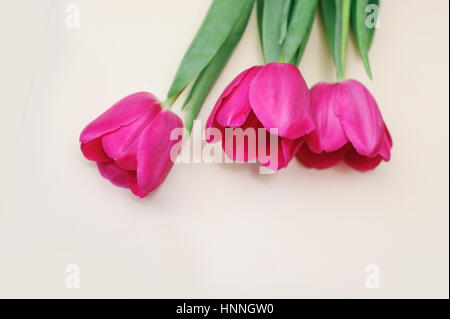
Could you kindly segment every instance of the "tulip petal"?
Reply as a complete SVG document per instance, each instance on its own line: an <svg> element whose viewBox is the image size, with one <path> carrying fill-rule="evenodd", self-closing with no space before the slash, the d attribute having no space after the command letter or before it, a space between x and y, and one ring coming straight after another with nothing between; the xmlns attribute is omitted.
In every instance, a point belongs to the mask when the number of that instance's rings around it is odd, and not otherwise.
<svg viewBox="0 0 450 319"><path fill-rule="evenodd" d="M245 123L251 110L249 98L249 88L252 81L261 68L262 67L252 67L251 69L247 70L244 77L240 81L226 97L222 99L222 103L216 115L216 119L219 124L224 127L238 127Z"/></svg>
<svg viewBox="0 0 450 319"><path fill-rule="evenodd" d="M251 70L258 70L263 67L259 66L255 66L240 73L226 88L216 103L210 115L206 124L205 130L207 130L212 127L220 128L220 124L216 122L216 117L217 113L225 100L241 82ZM212 141L208 139L207 142L209 143Z"/></svg>
<svg viewBox="0 0 450 319"><path fill-rule="evenodd" d="M393 144L391 136L386 126L384 126L385 134L383 143L380 149L379 155L386 161L389 161L390 159L390 153Z"/></svg>
<svg viewBox="0 0 450 319"><path fill-rule="evenodd" d="M82 143L80 146L82 152L85 157L90 160L97 162L107 163L113 161L107 155L104 151L101 138L96 138L86 143Z"/></svg>
<svg viewBox="0 0 450 319"><path fill-rule="evenodd" d="M272 134L266 134L266 148L263 156L258 149L258 160L260 161L261 165L266 167L272 170L277 171L287 166L284 156L282 141L280 137L276 135ZM276 153L274 153L275 149L273 151L270 147L271 138L275 138L277 142Z"/></svg>
<svg viewBox="0 0 450 319"><path fill-rule="evenodd" d="M304 137L294 140L286 139L282 138L277 135L265 131L265 137L258 136L258 140L261 138L265 138L265 149L258 149L258 158L262 165L276 171L287 167L289 163L297 152L298 150L304 142ZM276 142L276 147L271 147L271 143L273 143Z"/></svg>
<svg viewBox="0 0 450 319"><path fill-rule="evenodd" d="M375 100L367 89L360 83L354 80L348 80L338 84L339 91L337 93L335 107L336 115L340 120L346 134L353 146L360 155L371 157L376 155L379 151L384 137L384 125L382 117Z"/></svg>
<svg viewBox="0 0 450 319"><path fill-rule="evenodd" d="M102 137L103 148L108 156L116 161L116 164L125 169L130 170L137 170L136 161L136 154L139 137L142 132L161 111L159 104L155 104L149 111L135 121L125 126L120 127L119 129L107 134Z"/></svg>
<svg viewBox="0 0 450 319"><path fill-rule="evenodd" d="M306 166L312 168L320 169L324 169L329 168L337 164L342 160L346 153L349 148L345 146L338 150L331 152L314 153L308 148L307 144L303 144L303 145L300 149L297 154L297 158Z"/></svg>
<svg viewBox="0 0 450 319"><path fill-rule="evenodd" d="M113 163L112 162L110 163L97 163L97 165L101 175L105 178L109 180L115 185L121 187L128 187L128 184L126 176L127 172L126 170L122 169Z"/></svg>
<svg viewBox="0 0 450 319"><path fill-rule="evenodd" d="M148 195L150 193L145 191L138 186L137 179L137 175L136 171L127 171L126 175L126 179L128 184L128 186L133 193L134 194L139 197L142 198Z"/></svg>
<svg viewBox="0 0 450 319"><path fill-rule="evenodd" d="M212 127L215 121L217 112L222 104L224 99L229 96L236 86L238 86L241 81L243 80L250 69L249 69L242 72L227 86L222 94L219 98L214 107L209 117L206 125L206 129Z"/></svg>
<svg viewBox="0 0 450 319"><path fill-rule="evenodd" d="M140 189L146 192L150 192L154 190L163 182L174 163L172 161L170 156L171 148L176 144L182 140L181 136L176 140L171 140L170 136L173 129L184 127L182 122L178 116L167 110L163 110L158 115L143 131L138 143L137 158L137 183Z"/></svg>
<svg viewBox="0 0 450 319"><path fill-rule="evenodd" d="M259 124L263 130L258 130L258 159L261 165L276 171L283 167L284 161L281 139L278 135L272 134L266 130L262 124Z"/></svg>
<svg viewBox="0 0 450 319"><path fill-rule="evenodd" d="M147 92L140 92L127 96L118 102L85 127L80 136L80 143L86 143L109 132L116 130L122 126L130 124L148 112L153 108L159 107L157 98Z"/></svg>
<svg viewBox="0 0 450 319"><path fill-rule="evenodd" d="M336 116L335 109L335 104L339 103L336 99L336 93L338 84L318 83L311 90L311 103L315 121L316 128L312 133L307 136L308 147L315 153L328 152L332 152L338 150L348 142L348 139L341 124L340 119Z"/></svg>
<svg viewBox="0 0 450 319"><path fill-rule="evenodd" d="M242 127L236 128L232 128L228 127L222 130L223 139L222 142L222 148L227 156L234 161L243 162L249 162L256 159L258 150L257 148L258 138L258 128L262 126L252 111L250 113L245 123L243 123ZM232 138L232 141L228 141L228 138Z"/></svg>
<svg viewBox="0 0 450 319"><path fill-rule="evenodd" d="M127 147L123 149L123 150L120 154L115 160L116 165L117 165L122 168L128 170L133 170L133 171L137 170L137 162L136 158L138 141L139 135L134 139L133 139Z"/></svg>
<svg viewBox="0 0 450 319"><path fill-rule="evenodd" d="M315 126L313 120L310 103L310 94L307 86L298 68L291 64L285 63L271 63L264 66L255 77L250 85L249 96L251 106L256 115L266 129L277 128L279 136L291 139L296 139L312 131Z"/></svg>
<svg viewBox="0 0 450 319"><path fill-rule="evenodd" d="M379 165L382 159L381 155L377 155L373 157L369 157L360 155L354 148L351 148L347 153L344 158L345 162L353 168L362 172L374 169L376 167Z"/></svg>
<svg viewBox="0 0 450 319"><path fill-rule="evenodd" d="M285 139L281 139L281 143L283 154L284 161L283 168L285 168L296 154L304 143L304 138L298 138L300 139L293 140Z"/></svg>

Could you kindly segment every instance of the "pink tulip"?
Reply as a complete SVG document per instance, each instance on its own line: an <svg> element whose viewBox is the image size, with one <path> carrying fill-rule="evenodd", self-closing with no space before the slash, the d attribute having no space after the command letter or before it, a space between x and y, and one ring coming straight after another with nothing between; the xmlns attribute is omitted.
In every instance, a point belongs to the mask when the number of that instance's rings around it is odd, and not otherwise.
<svg viewBox="0 0 450 319"><path fill-rule="evenodd" d="M383 160L387 162L390 158L390 153L392 146L391 138L375 100L368 90L360 83L354 80L349 80L334 84L324 83L318 83L311 90L311 103L315 117L316 130L306 137L306 142L300 149L297 156L306 166L321 169L330 167L343 160L352 167L360 171L366 171L375 168Z"/></svg>
<svg viewBox="0 0 450 319"><path fill-rule="evenodd" d="M167 110L162 110L160 103L152 94L145 92L130 95L121 100L85 127L80 136L81 150L86 158L96 162L101 175L117 186L130 188L133 193L140 197L145 197L162 183L173 165L170 155L170 149L180 140L170 140L170 134L172 129L184 127L178 116Z"/></svg>
<svg viewBox="0 0 450 319"><path fill-rule="evenodd" d="M243 72L232 81L219 98L208 120L206 127L207 132L213 128L218 129L221 133L221 137L207 140L211 143L222 141L222 146L227 156L235 160L246 162L258 159L264 166L277 170L286 167L304 141L305 134L310 133L315 128L310 105L310 96L308 88L298 68L291 64L281 63L271 63L264 66L255 66ZM235 137L230 145L225 140L227 136L225 130L234 132L238 129L246 130L250 128L256 133L256 141L266 138L269 146L269 133L271 129L277 129L277 156L271 156L272 151L267 148L265 152L251 152L250 147L260 148L259 144L251 145L250 140L239 142Z"/></svg>

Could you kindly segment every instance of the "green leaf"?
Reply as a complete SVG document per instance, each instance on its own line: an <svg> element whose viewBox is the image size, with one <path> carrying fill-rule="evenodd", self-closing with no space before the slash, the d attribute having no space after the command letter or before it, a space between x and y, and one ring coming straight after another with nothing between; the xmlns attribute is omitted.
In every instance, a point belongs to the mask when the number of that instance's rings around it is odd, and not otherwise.
<svg viewBox="0 0 450 319"><path fill-rule="evenodd" d="M376 18L378 18L378 12L371 13L371 6L376 5L379 9L379 0L353 0L351 14L352 26L354 33L358 49L360 53L366 72L371 80L372 78L372 74L368 56L368 53L372 43L375 31ZM369 18L369 14L375 19L372 21L367 21Z"/></svg>
<svg viewBox="0 0 450 319"><path fill-rule="evenodd" d="M262 30L263 12L264 8L264 4L265 0L257 0L257 6L256 4L257 10L257 21L259 33L260 40L261 46L262 52L263 50L263 45Z"/></svg>
<svg viewBox="0 0 450 319"><path fill-rule="evenodd" d="M339 81L345 79L345 72L346 58L350 20L351 0L321 0L322 11L323 13L326 31L333 58L337 71L337 78Z"/></svg>
<svg viewBox="0 0 450 319"><path fill-rule="evenodd" d="M189 83L198 76L203 69L209 64L227 39L235 26L243 11L254 0L214 0L199 30L187 51L180 65L168 94L168 99L180 94Z"/></svg>
<svg viewBox="0 0 450 319"><path fill-rule="evenodd" d="M276 62L280 60L282 44L280 44L280 37L282 33L282 28L283 18L285 17L286 9L291 0L265 0L262 10L262 14L260 23L261 27L262 46L265 63Z"/></svg>
<svg viewBox="0 0 450 319"><path fill-rule="evenodd" d="M245 3L245 5L242 9L241 14L229 36L212 60L200 74L196 80L190 92L186 103L188 103L188 112L185 126L189 133L192 130L193 122L196 118L207 96L226 64L239 41L247 25L253 6L254 0L239 0Z"/></svg>
<svg viewBox="0 0 450 319"><path fill-rule="evenodd" d="M279 44L283 44L286 36L289 22L291 11L291 0L285 2L285 7L284 5L282 16L280 30L280 35Z"/></svg>
<svg viewBox="0 0 450 319"><path fill-rule="evenodd" d="M307 44L309 39L310 34L313 26L313 22L312 21L310 25L308 25L308 26L302 41L301 45L300 45L298 54L296 60L295 64L298 65L299 65L301 60Z"/></svg>
<svg viewBox="0 0 450 319"><path fill-rule="evenodd" d="M300 61L302 56L312 28L318 4L318 0L295 0L294 7L292 12L291 19L285 40L283 48L284 57L286 61L296 61L293 63L298 64Z"/></svg>

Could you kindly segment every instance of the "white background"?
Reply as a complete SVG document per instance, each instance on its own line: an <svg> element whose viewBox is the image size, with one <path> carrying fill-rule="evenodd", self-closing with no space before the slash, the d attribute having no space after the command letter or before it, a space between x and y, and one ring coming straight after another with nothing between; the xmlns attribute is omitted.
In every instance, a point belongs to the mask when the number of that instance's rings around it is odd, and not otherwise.
<svg viewBox="0 0 450 319"><path fill-rule="evenodd" d="M119 99L133 92L147 90L163 99L184 53L207 11L210 0L51 1L0 0L1 167L0 196L0 297L278 297L449 297L449 150L448 1L394 0L382 2L381 21L370 55L375 81L367 79L353 42L349 46L347 75L366 84L376 98L394 140L391 162L381 164L375 171L361 174L343 165L324 171L306 169L294 160L287 169L273 175L259 175L256 165L206 164L176 164L161 188L143 200L101 178L94 164L84 159L79 149L78 137L83 127ZM224 87L243 69L262 63L254 12L243 38L200 113L204 122ZM312 35L300 68L309 86L317 82L334 80L334 69L320 18L316 20ZM80 29L66 28L66 6L70 3L78 4L81 11ZM80 266L80 289L68 289L65 284L67 263ZM368 289L365 284L369 263L380 267L380 289Z"/></svg>

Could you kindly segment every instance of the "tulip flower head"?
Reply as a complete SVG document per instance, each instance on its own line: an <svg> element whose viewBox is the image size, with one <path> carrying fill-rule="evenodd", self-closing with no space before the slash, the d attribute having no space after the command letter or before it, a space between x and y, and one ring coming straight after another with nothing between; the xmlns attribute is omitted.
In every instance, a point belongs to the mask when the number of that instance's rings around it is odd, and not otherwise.
<svg viewBox="0 0 450 319"><path fill-rule="evenodd" d="M310 94L307 86L298 68L292 64L282 63L270 63L264 66L255 66L239 74L228 86L218 100L208 120L206 127L206 134L208 143L222 142L222 147L229 158L238 161L249 162L258 159L261 164L274 170L286 167L304 141L304 136L315 129L310 103ZM219 134L212 134L214 129Z"/></svg>
<svg viewBox="0 0 450 319"><path fill-rule="evenodd" d="M173 129L183 127L182 122L178 116L168 110L163 110L159 102L152 94L145 92L140 92L128 96L117 103L84 128L80 136L82 154L88 159L96 162L101 175L117 186L130 188L133 193L140 197L145 197L162 183L173 165L170 155L171 147L180 141L181 137L177 140L170 140L170 134Z"/></svg>
<svg viewBox="0 0 450 319"><path fill-rule="evenodd" d="M392 146L392 140L375 100L366 87L356 80L347 80L336 84L322 83L316 84L311 90L311 104L314 115L316 129L306 137L306 143L302 145L297 155L298 159L306 166L321 169L330 167L343 160L353 168L362 171L374 169L383 160L387 162L390 158L390 153Z"/></svg>

